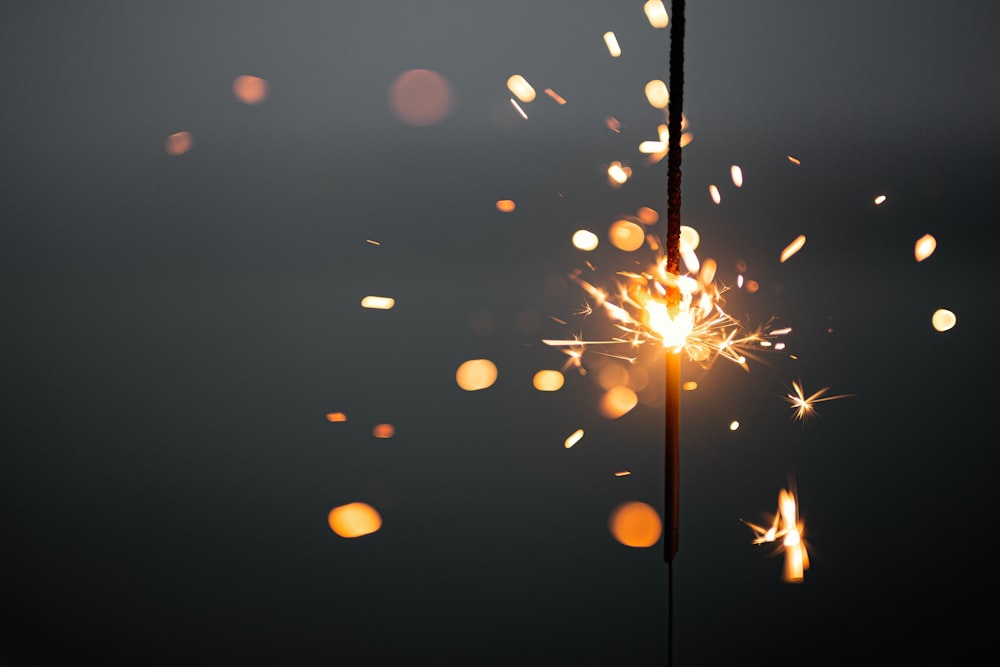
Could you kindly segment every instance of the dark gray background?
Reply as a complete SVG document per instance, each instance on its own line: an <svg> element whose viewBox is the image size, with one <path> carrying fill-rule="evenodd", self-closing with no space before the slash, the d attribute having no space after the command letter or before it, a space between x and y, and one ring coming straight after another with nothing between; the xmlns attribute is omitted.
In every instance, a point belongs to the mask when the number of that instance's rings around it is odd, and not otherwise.
<svg viewBox="0 0 1000 667"><path fill-rule="evenodd" d="M571 249L568 237L581 226L602 234L612 220L645 204L665 212L666 161L644 168L635 148L663 120L642 95L646 80L668 77L669 31L650 28L640 2L5 2L0 13L0 201L4 436L0 454L0 592L6 612L0 658L9 665L408 665L655 665L667 661L668 590L662 547L624 548L606 530L610 510L627 499L662 507L662 407L645 403L617 421L598 416L593 377L569 374L563 391L545 395L530 387L535 370L560 367L564 356L540 340L577 334L583 293L564 277L588 259L605 271L634 270L637 257L603 246L589 257ZM729 311L753 324L771 318L791 328L788 353L740 368L683 366L701 388L683 396L680 548L673 570L675 665L907 664L917 657L957 662L991 646L979 606L995 599L996 445L993 429L996 312L994 308L1000 6L992 2L710 2L687 3L684 105L695 139L683 152L683 221L701 231L700 256L718 259L720 279L732 283L741 259L762 290L732 293ZM781 562L739 520L763 521L794 478L813 564L801 585L781 582ZM437 70L453 84L456 105L446 121L426 128L403 125L386 103L390 81L412 67ZM385 519L380 532L354 540L339 539L325 524L329 508L356 500L372 503ZM818 419L797 423L782 398L795 380L852 397L820 404ZM454 382L459 363L482 356L498 364L498 383L485 391L464 393ZM562 108L541 95L517 116L505 82L515 72L569 100ZM266 78L271 96L259 107L238 103L229 86L240 73ZM631 159L634 179L618 190L607 187L605 164ZM183 129L196 137L190 154L168 157L163 139ZM917 264L912 246L925 232L937 236L938 252ZM929 317L940 306L957 312L956 328L935 333ZM368 293L395 297L391 312L359 308ZM799 233L809 238L803 251L782 265L777 255ZM600 36L615 30L624 54L611 59ZM737 191L728 179L730 164L742 165L747 183ZM394 439L371 437L378 421L396 425ZM588 434L569 452L561 444L577 427ZM494 210L501 197L519 203L513 215ZM707 197L710 182L724 189L720 207ZM349 414L341 425L323 419L333 409ZM620 135L604 127L607 115L622 121Z"/></svg>

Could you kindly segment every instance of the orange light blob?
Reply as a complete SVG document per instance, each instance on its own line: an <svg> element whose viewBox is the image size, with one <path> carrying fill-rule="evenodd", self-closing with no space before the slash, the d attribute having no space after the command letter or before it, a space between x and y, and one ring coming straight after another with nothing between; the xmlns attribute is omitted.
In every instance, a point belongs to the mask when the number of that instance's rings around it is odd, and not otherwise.
<svg viewBox="0 0 1000 667"><path fill-rule="evenodd" d="M936 250L936 238L929 234L924 234L915 244L914 251L915 259L920 262L929 257Z"/></svg>
<svg viewBox="0 0 1000 667"><path fill-rule="evenodd" d="M615 32L609 31L602 35L609 52L612 57L619 57L621 54L621 49L614 33Z"/></svg>
<svg viewBox="0 0 1000 667"><path fill-rule="evenodd" d="M806 237L804 235L800 235L787 246L782 251L780 255L780 262L783 263L788 259L799 251L804 245L806 241Z"/></svg>
<svg viewBox="0 0 1000 667"><path fill-rule="evenodd" d="M512 212L516 209L516 205L514 201L509 199L502 200L498 200L495 205L498 211L507 213Z"/></svg>
<svg viewBox="0 0 1000 667"><path fill-rule="evenodd" d="M713 201L717 205L721 203L721 195L719 190L717 186L712 183L709 187L709 192L711 197Z"/></svg>
<svg viewBox="0 0 1000 667"><path fill-rule="evenodd" d="M619 249L628 252L632 252L641 248L645 240L645 233L641 226L629 220L624 219L620 219L611 224L609 231L609 238L612 244Z"/></svg>
<svg viewBox="0 0 1000 667"><path fill-rule="evenodd" d="M536 373L533 378L533 384L534 388L540 391L548 391L546 392L556 391L562 388L564 383L564 376L560 371L554 370L541 370Z"/></svg>
<svg viewBox="0 0 1000 667"><path fill-rule="evenodd" d="M575 248L585 251L591 251L597 248L599 244L599 239L597 235L590 231L581 229L576 231L572 237L572 243Z"/></svg>
<svg viewBox="0 0 1000 667"><path fill-rule="evenodd" d="M669 103L669 93L666 84L661 79L654 79L647 82L644 89L649 104L655 108L660 109L665 109Z"/></svg>
<svg viewBox="0 0 1000 667"><path fill-rule="evenodd" d="M886 201L887 197L883 194L884 195L879 195L874 198L874 204L878 206L882 204Z"/></svg>
<svg viewBox="0 0 1000 667"><path fill-rule="evenodd" d="M647 225L653 225L659 221L659 215L657 211L649 207L644 206L637 209L636 216L640 223Z"/></svg>
<svg viewBox="0 0 1000 667"><path fill-rule="evenodd" d="M581 440L584 435L583 429L578 429L572 434L564 440L564 448L568 449L571 448Z"/></svg>
<svg viewBox="0 0 1000 667"><path fill-rule="evenodd" d="M372 433L375 438L384 439L392 438L395 434L395 429L393 425L388 423L380 423L373 426Z"/></svg>
<svg viewBox="0 0 1000 667"><path fill-rule="evenodd" d="M171 156L177 156L188 152L191 148L193 144L193 136L191 132L183 131L169 135L165 141L164 145L164 149L167 154Z"/></svg>
<svg viewBox="0 0 1000 667"><path fill-rule="evenodd" d="M662 533L662 522L659 515L655 509L647 503L636 501L630 501L621 504L614 508L609 519L609 529L613 537L622 544L629 547L646 548L655 545L658 541Z"/></svg>
<svg viewBox="0 0 1000 667"><path fill-rule="evenodd" d="M697 381L687 381L682 384L682 390L687 391L693 391L697 389L698 385Z"/></svg>
<svg viewBox="0 0 1000 667"><path fill-rule="evenodd" d="M378 511L368 504L361 502L353 502L341 506L335 507L328 512L328 524L333 532L344 538L355 538L376 532L381 528L382 519Z"/></svg>
<svg viewBox="0 0 1000 667"><path fill-rule="evenodd" d="M644 11L651 26L658 29L665 28L669 25L669 17L662 0L647 0L644 4Z"/></svg>
<svg viewBox="0 0 1000 667"><path fill-rule="evenodd" d="M605 418L612 419L616 419L621 417L633 409L638 403L638 396L633 390L626 386L618 386L612 388L605 393L599 402L599 411Z"/></svg>
<svg viewBox="0 0 1000 667"><path fill-rule="evenodd" d="M566 100L550 88L546 88L544 91L547 95L561 105L565 105L567 103Z"/></svg>
<svg viewBox="0 0 1000 667"><path fill-rule="evenodd" d="M265 101L269 93L269 87L267 81L259 77L248 75L242 75L237 77L233 80L232 89L235 97L240 101L249 105L256 105Z"/></svg>
<svg viewBox="0 0 1000 667"><path fill-rule="evenodd" d="M361 301L361 307L368 309L377 309L388 310L394 307L395 302L393 298L390 297L374 296L369 295L364 297Z"/></svg>
<svg viewBox="0 0 1000 667"><path fill-rule="evenodd" d="M786 155L787 159L792 163L796 165L801 165L801 161L798 159L790 155Z"/></svg>
<svg viewBox="0 0 1000 667"><path fill-rule="evenodd" d="M456 372L456 383L465 391L475 391L485 389L493 385L497 379L498 373L496 365L492 361L485 359L472 359L461 364Z"/></svg>
<svg viewBox="0 0 1000 667"><path fill-rule="evenodd" d="M327 413L325 417L328 422L334 423L343 422L347 421L347 417L345 413L341 412L330 412L332 413Z"/></svg>
<svg viewBox="0 0 1000 667"><path fill-rule="evenodd" d="M531 102L536 98L536 93L534 89L522 75L518 74L508 77L507 84L508 89L522 102L527 103Z"/></svg>
<svg viewBox="0 0 1000 667"><path fill-rule="evenodd" d="M954 312L946 309L937 309L932 316L932 324L935 330L941 332L949 330L955 326L957 322L957 318Z"/></svg>
<svg viewBox="0 0 1000 667"><path fill-rule="evenodd" d="M742 187L743 183L743 175L741 167L737 165L731 165L731 176L733 184L737 187Z"/></svg>
<svg viewBox="0 0 1000 667"><path fill-rule="evenodd" d="M451 84L439 73L426 69L413 69L402 73L392 82L389 92L389 104L391 109L402 122L415 126L429 126L440 122L448 116L452 109L453 95Z"/></svg>

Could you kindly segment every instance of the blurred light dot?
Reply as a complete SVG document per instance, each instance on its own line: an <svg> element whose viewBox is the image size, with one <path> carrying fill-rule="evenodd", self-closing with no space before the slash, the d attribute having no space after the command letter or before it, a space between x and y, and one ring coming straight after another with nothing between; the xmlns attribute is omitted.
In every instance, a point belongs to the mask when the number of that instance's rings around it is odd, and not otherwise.
<svg viewBox="0 0 1000 667"><path fill-rule="evenodd" d="M655 108L662 109L667 108L669 101L669 93L666 85L661 79L654 79L647 82L645 86L645 94L650 105Z"/></svg>
<svg viewBox="0 0 1000 667"><path fill-rule="evenodd" d="M556 391L562 388L564 381L564 376L560 371L552 370L541 370L536 373L533 378L533 384L534 388L540 391Z"/></svg>
<svg viewBox="0 0 1000 667"><path fill-rule="evenodd" d="M249 105L256 105L262 103L267 97L269 92L267 81L259 77L248 75L242 75L237 77L233 80L232 87L233 93L238 100Z"/></svg>
<svg viewBox="0 0 1000 667"><path fill-rule="evenodd" d="M564 447L567 449L571 448L581 440L584 434L583 429L578 429L572 434L564 440Z"/></svg>
<svg viewBox="0 0 1000 667"><path fill-rule="evenodd" d="M407 124L417 126L429 126L442 121L451 111L453 94L450 83L441 75L435 71L424 69L413 69L402 73L392 82L389 93L389 101L390 107L400 120Z"/></svg>
<svg viewBox="0 0 1000 667"><path fill-rule="evenodd" d="M880 205L885 202L887 198L886 195L879 195L874 198L874 201L875 205Z"/></svg>
<svg viewBox="0 0 1000 667"><path fill-rule="evenodd" d="M618 160L610 164L607 171L610 181L614 184L620 185L625 183L631 175L631 169L628 167L623 165Z"/></svg>
<svg viewBox="0 0 1000 667"><path fill-rule="evenodd" d="M936 238L929 234L926 234L919 239L918 239L915 245L914 252L915 257L918 262L922 261L930 256L936 250Z"/></svg>
<svg viewBox="0 0 1000 667"><path fill-rule="evenodd" d="M635 501L630 501L621 504L614 508L609 519L609 529L612 535L617 541L626 546L643 548L655 545L661 536L662 530L662 523L659 515L653 507L646 503Z"/></svg>
<svg viewBox="0 0 1000 667"><path fill-rule="evenodd" d="M729 430L731 431L735 431L739 429L740 425L740 424L737 420L733 420L729 425Z"/></svg>
<svg viewBox="0 0 1000 667"><path fill-rule="evenodd" d="M613 246L624 251L631 252L641 248L645 240L645 232L641 226L629 220L624 219L620 219L611 224L609 231L609 238Z"/></svg>
<svg viewBox="0 0 1000 667"><path fill-rule="evenodd" d="M617 419L631 411L638 404L638 398L635 392L631 389L625 386L617 386L607 391L602 397L599 403L599 411L605 418L612 419Z"/></svg>
<svg viewBox="0 0 1000 667"><path fill-rule="evenodd" d="M661 0L648 0L644 4L644 11L651 26L658 29L667 27L669 22L669 17L665 8Z"/></svg>
<svg viewBox="0 0 1000 667"><path fill-rule="evenodd" d="M505 212L511 212L515 210L516 206L515 201L508 199L498 200L496 203L496 207L498 211Z"/></svg>
<svg viewBox="0 0 1000 667"><path fill-rule="evenodd" d="M175 156L183 154L189 151L193 144L193 135L187 131L183 131L169 135L165 141L164 148L165 152L171 156Z"/></svg>
<svg viewBox="0 0 1000 667"><path fill-rule="evenodd" d="M578 249L586 251L591 251L598 247L599 241L599 237L595 234L587 230L577 230L572 237L572 245Z"/></svg>
<svg viewBox="0 0 1000 667"><path fill-rule="evenodd" d="M616 118L612 116L605 117L605 124L608 129L616 133L620 133L621 126L620 122Z"/></svg>
<svg viewBox="0 0 1000 667"><path fill-rule="evenodd" d="M747 279L744 284L744 289L749 293L756 293L759 289L759 285L758 281L751 279Z"/></svg>
<svg viewBox="0 0 1000 667"><path fill-rule="evenodd" d="M326 414L326 420L332 423L343 422L347 420L346 414L342 412L332 412Z"/></svg>
<svg viewBox="0 0 1000 667"><path fill-rule="evenodd" d="M792 163L796 165L801 165L801 161L798 159L790 155L786 155L787 159Z"/></svg>
<svg viewBox="0 0 1000 667"><path fill-rule="evenodd" d="M608 30L603 37L610 54L613 57L619 57L621 54L621 50L616 37L614 33Z"/></svg>
<svg viewBox="0 0 1000 667"><path fill-rule="evenodd" d="M780 262L783 263L788 259L799 251L804 245L806 241L806 237L803 235L799 235L787 246L783 249L780 255Z"/></svg>
<svg viewBox="0 0 1000 667"><path fill-rule="evenodd" d="M365 296L361 301L361 307L369 309L377 309L388 310L394 307L395 300L389 297L375 296Z"/></svg>
<svg viewBox="0 0 1000 667"><path fill-rule="evenodd" d="M934 329L940 332L946 331L954 327L957 322L957 317L952 311L945 309L937 309L932 316L932 322Z"/></svg>
<svg viewBox="0 0 1000 667"><path fill-rule="evenodd" d="M743 183L743 175L741 167L737 165L731 165L731 176L733 183L737 188L742 187Z"/></svg>
<svg viewBox="0 0 1000 667"><path fill-rule="evenodd" d="M393 425L388 423L380 423L373 426L372 433L375 438L384 439L392 438L395 434L395 429Z"/></svg>
<svg viewBox="0 0 1000 667"><path fill-rule="evenodd" d="M613 474L617 477L623 477L631 475L631 471L618 471Z"/></svg>
<svg viewBox="0 0 1000 667"><path fill-rule="evenodd" d="M687 391L692 391L697 389L698 385L697 381L687 381L682 384L682 390Z"/></svg>
<svg viewBox="0 0 1000 667"><path fill-rule="evenodd" d="M553 90L550 88L546 88L544 91L547 95L561 105L566 105L566 100Z"/></svg>
<svg viewBox="0 0 1000 667"><path fill-rule="evenodd" d="M712 183L709 188L710 195L713 201L717 205L721 203L721 195L719 190L717 186Z"/></svg>
<svg viewBox="0 0 1000 667"><path fill-rule="evenodd" d="M498 374L497 368L492 361L485 359L472 359L461 364L456 372L456 382L463 390L470 391L482 390L495 384Z"/></svg>
<svg viewBox="0 0 1000 667"><path fill-rule="evenodd" d="M637 209L636 216L640 223L647 225L653 225L659 221L659 214L655 209L644 206Z"/></svg>
<svg viewBox="0 0 1000 667"><path fill-rule="evenodd" d="M535 99L536 93L534 89L523 76L518 73L508 78L507 83L508 88L521 102L528 103Z"/></svg>
<svg viewBox="0 0 1000 667"><path fill-rule="evenodd" d="M382 524L381 515L371 506L362 502L355 502L332 508L328 514L328 523L333 532L342 537L353 538L373 533L379 530Z"/></svg>
<svg viewBox="0 0 1000 667"><path fill-rule="evenodd" d="M696 229L692 227L684 225L681 225L680 230L680 243L685 245L691 251L697 250L700 244L700 236Z"/></svg>
<svg viewBox="0 0 1000 667"><path fill-rule="evenodd" d="M681 137L679 143L679 147L683 148L690 144L693 140L693 134L690 132L684 132Z"/></svg>

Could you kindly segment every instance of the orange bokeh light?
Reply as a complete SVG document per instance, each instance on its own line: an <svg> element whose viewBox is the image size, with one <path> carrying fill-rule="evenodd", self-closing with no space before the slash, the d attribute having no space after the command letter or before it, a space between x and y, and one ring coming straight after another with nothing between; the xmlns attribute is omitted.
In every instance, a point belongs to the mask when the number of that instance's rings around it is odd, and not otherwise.
<svg viewBox="0 0 1000 667"><path fill-rule="evenodd" d="M512 212L516 209L516 205L514 201L509 199L504 199L496 201L496 207L498 211L503 212Z"/></svg>
<svg viewBox="0 0 1000 667"><path fill-rule="evenodd" d="M388 423L379 423L374 426L372 430L373 436L380 439L387 439L392 438L395 434L395 429L393 425Z"/></svg>
<svg viewBox="0 0 1000 667"><path fill-rule="evenodd" d="M662 533L662 523L659 515L653 507L646 503L635 501L630 501L621 504L614 508L609 519L609 529L613 537L624 546L643 548L650 547L656 544Z"/></svg>
<svg viewBox="0 0 1000 667"><path fill-rule="evenodd" d="M269 87L267 81L259 77L248 75L240 75L233 80L232 89L235 97L240 101L249 105L256 105L265 101L269 93Z"/></svg>
<svg viewBox="0 0 1000 667"><path fill-rule="evenodd" d="M343 422L347 421L347 417L345 413L341 412L332 412L326 414L326 420L332 423Z"/></svg>
<svg viewBox="0 0 1000 667"><path fill-rule="evenodd" d="M382 524L382 519L378 511L368 504L361 502L353 502L331 509L328 515L328 524L333 532L342 537L353 538L373 533L379 530Z"/></svg>
<svg viewBox="0 0 1000 667"><path fill-rule="evenodd" d="M183 131L169 135L165 141L164 148L165 152L169 155L174 156L180 155L188 152L191 148L193 144L193 135L187 131Z"/></svg>

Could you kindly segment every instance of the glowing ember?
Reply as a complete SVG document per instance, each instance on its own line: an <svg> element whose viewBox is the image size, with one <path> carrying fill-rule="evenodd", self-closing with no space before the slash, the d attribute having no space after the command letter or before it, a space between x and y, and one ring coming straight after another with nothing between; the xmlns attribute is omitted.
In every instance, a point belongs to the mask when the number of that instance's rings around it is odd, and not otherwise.
<svg viewBox="0 0 1000 667"><path fill-rule="evenodd" d="M392 424L386 423L380 423L373 426L372 433L375 438L384 439L392 438L395 434L395 428Z"/></svg>
<svg viewBox="0 0 1000 667"><path fill-rule="evenodd" d="M801 161L798 159L790 155L786 155L787 159L792 163L796 165L801 165Z"/></svg>
<svg viewBox="0 0 1000 667"><path fill-rule="evenodd" d="M778 509L770 527L764 527L744 521L756 534L753 544L773 543L781 539L779 550L785 553L785 562L783 572L783 581L797 583L804 581L804 571L809 568L809 560L805 542L803 538L804 526L798 517L797 504L793 494L782 488L779 494Z"/></svg>
<svg viewBox="0 0 1000 667"><path fill-rule="evenodd" d="M546 88L544 91L547 95L561 105L566 105L566 100L550 88Z"/></svg>
<svg viewBox="0 0 1000 667"><path fill-rule="evenodd" d="M591 251L597 248L599 243L599 237L591 231L581 229L576 231L572 237L572 245L578 249L586 251Z"/></svg>
<svg viewBox="0 0 1000 667"><path fill-rule="evenodd" d="M608 31L603 36L609 52L612 57L619 57L621 54L621 50L616 37L612 31Z"/></svg>
<svg viewBox="0 0 1000 667"><path fill-rule="evenodd" d="M485 359L472 359L461 364L456 372L456 383L465 391L475 391L485 389L493 385L497 378L498 374L497 368L492 361Z"/></svg>
<svg viewBox="0 0 1000 667"><path fill-rule="evenodd" d="M883 194L884 195L879 195L874 198L874 201L875 205L880 205L886 201L887 197Z"/></svg>
<svg viewBox="0 0 1000 667"><path fill-rule="evenodd" d="M804 235L800 235L783 249L780 255L780 262L783 263L799 251L804 245L806 241L806 237Z"/></svg>
<svg viewBox="0 0 1000 667"><path fill-rule="evenodd" d="M571 448L581 440L584 434L583 429L578 429L572 434L564 440L564 447L567 449Z"/></svg>
<svg viewBox="0 0 1000 667"><path fill-rule="evenodd" d="M510 77L507 81L507 88L522 102L529 103L535 99L536 93L534 89L522 75L517 74Z"/></svg>
<svg viewBox="0 0 1000 667"><path fill-rule="evenodd" d="M388 310L393 308L395 303L394 299L390 297L374 296L365 296L361 301L361 307L368 309L375 309Z"/></svg>
<svg viewBox="0 0 1000 667"><path fill-rule="evenodd" d="M643 548L650 547L656 544L662 533L662 523L659 515L655 509L646 503L635 501L629 501L621 504L614 508L609 518L609 529L613 537L624 546Z"/></svg>
<svg viewBox="0 0 1000 667"><path fill-rule="evenodd" d="M235 97L240 101L249 105L256 105L265 101L269 93L267 81L259 77L247 75L242 75L235 78L232 84L232 89Z"/></svg>
<svg viewBox="0 0 1000 667"><path fill-rule="evenodd" d="M833 396L823 396L829 389L829 387L825 387L806 397L803 389L801 383L797 381L793 381L793 389L794 393L786 394L785 399L791 404L791 408L795 411L794 415L794 419L799 420L803 420L815 414L815 403L833 400L851 396L848 394Z"/></svg>
<svg viewBox="0 0 1000 667"><path fill-rule="evenodd" d="M698 385L697 381L687 381L682 384L682 390L687 391L693 391L697 389Z"/></svg>
<svg viewBox="0 0 1000 667"><path fill-rule="evenodd" d="M354 538L370 534L379 530L382 524L382 519L379 513L371 506L362 502L355 502L333 508L328 514L328 524L332 531L343 538Z"/></svg>
<svg viewBox="0 0 1000 667"><path fill-rule="evenodd" d="M332 423L344 422L347 421L347 417L345 413L341 412L333 412L325 414L326 420Z"/></svg>
<svg viewBox="0 0 1000 667"><path fill-rule="evenodd" d="M648 0L644 4L644 11L651 26L658 29L665 28L669 25L669 18L666 10L661 0Z"/></svg>
<svg viewBox="0 0 1000 667"><path fill-rule="evenodd" d="M540 391L545 391L549 392L561 389L564 383L564 376L560 371L552 370L541 370L536 373L533 378L533 384L534 388Z"/></svg>
<svg viewBox="0 0 1000 667"><path fill-rule="evenodd" d="M183 131L169 135L165 141L164 145L164 149L167 154L171 156L177 156L188 152L191 148L193 144L193 136L191 132Z"/></svg>
<svg viewBox="0 0 1000 667"><path fill-rule="evenodd" d="M743 175L741 167L737 165L731 165L731 176L733 184L738 188L743 186Z"/></svg>
<svg viewBox="0 0 1000 667"><path fill-rule="evenodd" d="M936 250L936 238L929 234L926 234L915 242L914 253L916 261L920 262L929 257Z"/></svg>
<svg viewBox="0 0 1000 667"><path fill-rule="evenodd" d="M498 200L495 205L498 211L503 212L512 212L516 209L516 205L514 201L509 199L502 200Z"/></svg>
<svg viewBox="0 0 1000 667"><path fill-rule="evenodd" d="M711 197L713 201L717 205L721 203L721 195L719 190L717 186L712 183L709 187L709 192Z"/></svg>
<svg viewBox="0 0 1000 667"><path fill-rule="evenodd" d="M941 332L949 330L955 326L957 322L957 317L952 311L945 309L937 309L932 316L932 324L935 330Z"/></svg>
<svg viewBox="0 0 1000 667"><path fill-rule="evenodd" d="M668 106L669 100L669 93L666 84L661 80L656 79L648 81L645 87L645 92L647 99L651 106L658 109L664 109Z"/></svg>

